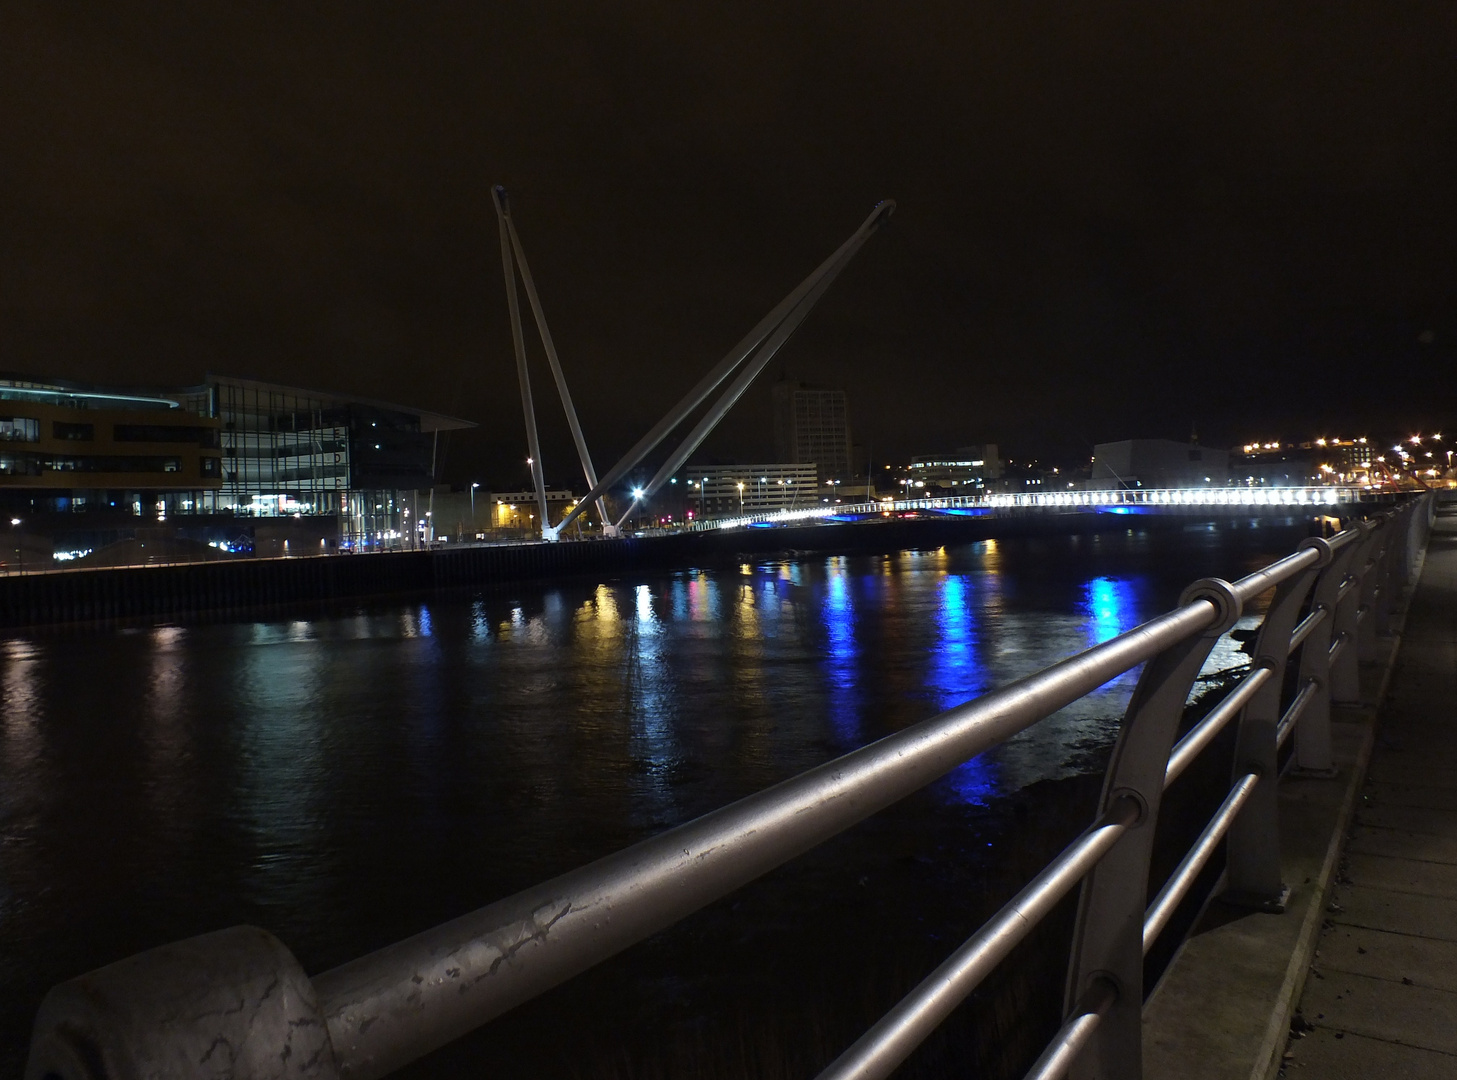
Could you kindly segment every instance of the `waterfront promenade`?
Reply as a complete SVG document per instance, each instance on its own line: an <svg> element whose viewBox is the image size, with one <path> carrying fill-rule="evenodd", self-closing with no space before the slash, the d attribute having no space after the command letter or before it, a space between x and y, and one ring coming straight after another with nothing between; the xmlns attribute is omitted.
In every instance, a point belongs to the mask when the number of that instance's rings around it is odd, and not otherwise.
<svg viewBox="0 0 1457 1080"><path fill-rule="evenodd" d="M1280 786L1281 842L1290 898L1284 914L1250 913L1212 903L1145 1008L1145 1075L1155 1080L1270 1080L1275 1076L1338 1080L1387 1076L1419 1079L1457 1076L1457 711L1457 507L1448 505L1436 518L1418 582L1373 663L1361 665L1362 705L1333 709L1336 776L1288 776Z"/></svg>
<svg viewBox="0 0 1457 1080"><path fill-rule="evenodd" d="M1457 1076L1457 506L1439 515L1409 614L1388 697L1382 707L1372 757L1304 991L1296 1024L1304 1036L1291 1039L1286 1056L1285 1075L1338 1079L1383 1076L1422 1080Z"/></svg>

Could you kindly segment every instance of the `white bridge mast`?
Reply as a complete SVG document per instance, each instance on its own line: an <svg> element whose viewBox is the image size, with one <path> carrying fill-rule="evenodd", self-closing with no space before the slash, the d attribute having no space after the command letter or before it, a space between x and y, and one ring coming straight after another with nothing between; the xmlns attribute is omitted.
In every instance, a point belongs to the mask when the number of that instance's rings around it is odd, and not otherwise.
<svg viewBox="0 0 1457 1080"><path fill-rule="evenodd" d="M533 477L540 512L543 539L555 541L561 529L548 521L543 468L527 369L519 306L515 286L515 268L519 270L549 365L560 396L589 489L597 487L597 477L528 264L510 213L509 197L504 187L497 185L492 192L501 232L503 271L505 276L509 311L526 422ZM606 535L615 535L616 529L610 523L604 498L600 494L595 501ZM586 506L591 500L583 499L581 505Z"/></svg>
<svg viewBox="0 0 1457 1080"><path fill-rule="evenodd" d="M644 488L634 494L633 501L616 524L620 527L635 506L648 500L698 447L797 328L843 268L895 209L893 200L880 202L857 230L846 241L758 323L705 377L618 461L558 527L565 528L582 510L584 505L618 482L650 453L748 358L749 362Z"/></svg>
<svg viewBox="0 0 1457 1080"><path fill-rule="evenodd" d="M599 480L595 471L511 214L506 189L497 186L492 190L501 230L502 260L535 488L542 519L542 538L553 542L591 503L596 505L606 536L616 536L633 509L650 499L704 441L807 316L844 267L896 208L892 200L881 201L856 231L753 328L699 383ZM548 523L543 470L532 398L515 279L519 270L590 490L556 527ZM645 458L737 370L738 374L644 487L635 492L631 503L614 525L606 515L605 493Z"/></svg>

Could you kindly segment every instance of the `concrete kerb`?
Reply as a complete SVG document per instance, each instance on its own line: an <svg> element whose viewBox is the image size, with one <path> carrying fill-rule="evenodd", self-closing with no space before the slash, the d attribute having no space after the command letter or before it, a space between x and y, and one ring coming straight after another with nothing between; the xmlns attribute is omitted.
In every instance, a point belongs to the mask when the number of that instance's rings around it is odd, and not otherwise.
<svg viewBox="0 0 1457 1080"><path fill-rule="evenodd" d="M1337 756L1345 782L1337 792L1330 780L1291 779L1281 783L1281 843L1297 857L1286 860L1293 901L1284 916L1250 913L1236 917L1211 897L1144 1009L1144 1076L1154 1080L1273 1080L1281 1066L1292 1019L1310 969L1343 847L1374 748L1377 714L1389 688L1412 595L1419 580L1424 555L1419 555L1412 584L1404 587L1379 663L1366 667L1376 684L1376 693L1359 708L1338 709L1332 717L1340 734ZM1278 950L1289 958L1279 971L1277 962L1240 962L1258 956L1279 956ZM1327 839L1323 842L1300 829L1311 827Z"/></svg>

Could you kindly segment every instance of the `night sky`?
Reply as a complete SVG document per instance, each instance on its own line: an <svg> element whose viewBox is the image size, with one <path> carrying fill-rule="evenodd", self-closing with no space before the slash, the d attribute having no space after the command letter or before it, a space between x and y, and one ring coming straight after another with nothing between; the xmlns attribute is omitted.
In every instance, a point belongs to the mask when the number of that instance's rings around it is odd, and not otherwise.
<svg viewBox="0 0 1457 1080"><path fill-rule="evenodd" d="M771 453L767 381L780 373L848 389L856 437L877 460L980 441L1080 458L1096 440L1190 434L1219 446L1259 438L1431 429L1453 419L1457 316L1457 6L1450 3L748 4L219 4L7 3L0 7L0 370L121 383L196 382L209 370L399 400L479 422L483 430L453 441L448 475L523 482L525 450L489 186L504 183L600 470L604 468L885 197L900 205L705 449L704 457L762 459ZM534 368L549 480L574 484L574 458L544 364Z"/></svg>

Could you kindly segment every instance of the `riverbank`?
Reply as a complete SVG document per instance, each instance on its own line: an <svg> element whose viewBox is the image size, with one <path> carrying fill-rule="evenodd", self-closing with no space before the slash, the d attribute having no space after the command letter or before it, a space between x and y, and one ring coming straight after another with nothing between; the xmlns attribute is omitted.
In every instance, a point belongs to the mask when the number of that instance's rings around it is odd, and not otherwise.
<svg viewBox="0 0 1457 1080"><path fill-rule="evenodd" d="M276 613L304 609L324 610L341 601L428 594L514 582L731 565L746 558L775 554L860 553L929 548L992 538L1071 535L1129 531L1131 519L1113 514L1040 512L976 518L946 517L677 534L673 536L549 544L467 545L433 550L86 569L0 577L0 627L27 627ZM1146 516L1136 519L1138 531L1175 531L1197 522L1189 517ZM1284 513L1262 518L1224 519L1226 527L1296 524L1296 519Z"/></svg>

